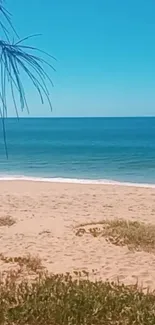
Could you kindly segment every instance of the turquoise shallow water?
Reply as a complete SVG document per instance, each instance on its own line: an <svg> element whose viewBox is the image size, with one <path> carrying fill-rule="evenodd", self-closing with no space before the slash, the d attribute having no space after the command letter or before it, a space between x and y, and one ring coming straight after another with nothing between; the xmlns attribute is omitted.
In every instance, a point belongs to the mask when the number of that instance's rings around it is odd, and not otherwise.
<svg viewBox="0 0 155 325"><path fill-rule="evenodd" d="M2 130L0 140L0 178L14 179L20 177L38 178L39 179L47 178L52 181L56 179L60 181L66 180L75 181L106 182L111 181L155 184L155 118L62 118L36 119L29 118L27 119L8 119L6 123L7 135L7 143L9 155L9 159L7 161L4 148Z"/></svg>

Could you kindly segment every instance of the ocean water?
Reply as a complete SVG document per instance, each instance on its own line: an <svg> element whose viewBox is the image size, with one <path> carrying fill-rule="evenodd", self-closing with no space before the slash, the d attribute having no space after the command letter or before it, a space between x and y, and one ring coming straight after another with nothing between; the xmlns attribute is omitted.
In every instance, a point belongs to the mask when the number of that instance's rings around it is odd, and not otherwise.
<svg viewBox="0 0 155 325"><path fill-rule="evenodd" d="M155 118L152 117L148 118L47 118L8 119L6 122L7 144L9 158L7 159L4 148L2 129L0 129L0 179L14 179L18 178L47 180L52 181L93 182L122 182L146 184L155 184Z"/></svg>

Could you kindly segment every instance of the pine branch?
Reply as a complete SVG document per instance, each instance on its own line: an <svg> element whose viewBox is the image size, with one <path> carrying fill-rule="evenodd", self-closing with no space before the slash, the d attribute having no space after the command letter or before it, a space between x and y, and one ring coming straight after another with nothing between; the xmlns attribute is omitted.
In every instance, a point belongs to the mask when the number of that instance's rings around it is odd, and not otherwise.
<svg viewBox="0 0 155 325"><path fill-rule="evenodd" d="M52 111L52 105L50 97L50 93L47 85L49 84L53 86L52 80L46 70L46 66L55 71L54 67L44 57L44 56L48 57L53 60L55 58L43 51L39 49L32 46L27 46L22 43L27 40L37 35L29 36L23 39L19 39L19 37L16 31L13 26L11 19L11 14L4 8L3 4L4 0L0 0L0 13L3 17L5 19L6 25L0 21L0 26L4 33L6 40L0 40L0 108L0 117L2 121L3 135L5 147L6 154L8 157L7 150L6 137L5 124L5 120L8 115L7 95L9 90L12 97L12 101L14 106L17 118L19 115L18 102L19 100L20 108L22 111L25 109L29 112L25 90L23 82L24 78L20 76L25 74L28 77L39 96L42 104L44 104L45 100L47 101ZM14 42L10 42L10 27L13 34L18 41ZM36 55L36 52L40 53L40 56Z"/></svg>

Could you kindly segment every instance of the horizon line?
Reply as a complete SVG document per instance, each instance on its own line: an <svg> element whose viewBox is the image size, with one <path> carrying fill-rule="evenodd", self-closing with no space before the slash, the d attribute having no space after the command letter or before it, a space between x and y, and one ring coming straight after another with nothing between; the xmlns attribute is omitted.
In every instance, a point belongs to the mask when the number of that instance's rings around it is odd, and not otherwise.
<svg viewBox="0 0 155 325"><path fill-rule="evenodd" d="M155 115L139 115L137 116L20 116L22 117L10 116L6 117L5 120L10 119L92 119L96 118L97 119L106 118L110 119L111 118L155 118Z"/></svg>

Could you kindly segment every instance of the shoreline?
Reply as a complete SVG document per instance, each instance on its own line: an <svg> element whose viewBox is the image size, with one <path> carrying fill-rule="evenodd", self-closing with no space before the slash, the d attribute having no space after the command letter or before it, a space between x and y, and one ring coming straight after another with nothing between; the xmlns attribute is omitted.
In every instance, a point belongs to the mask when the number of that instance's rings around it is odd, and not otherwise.
<svg viewBox="0 0 155 325"><path fill-rule="evenodd" d="M0 177L0 183L3 182L34 182L34 183L38 182L42 183L61 184L68 184L87 185L95 185L110 186L108 185L114 186L133 187L155 189L155 183L141 183L135 182L119 181L104 179L85 179L56 177L51 178L49 177L45 177L17 176L3 176L5 177Z"/></svg>

